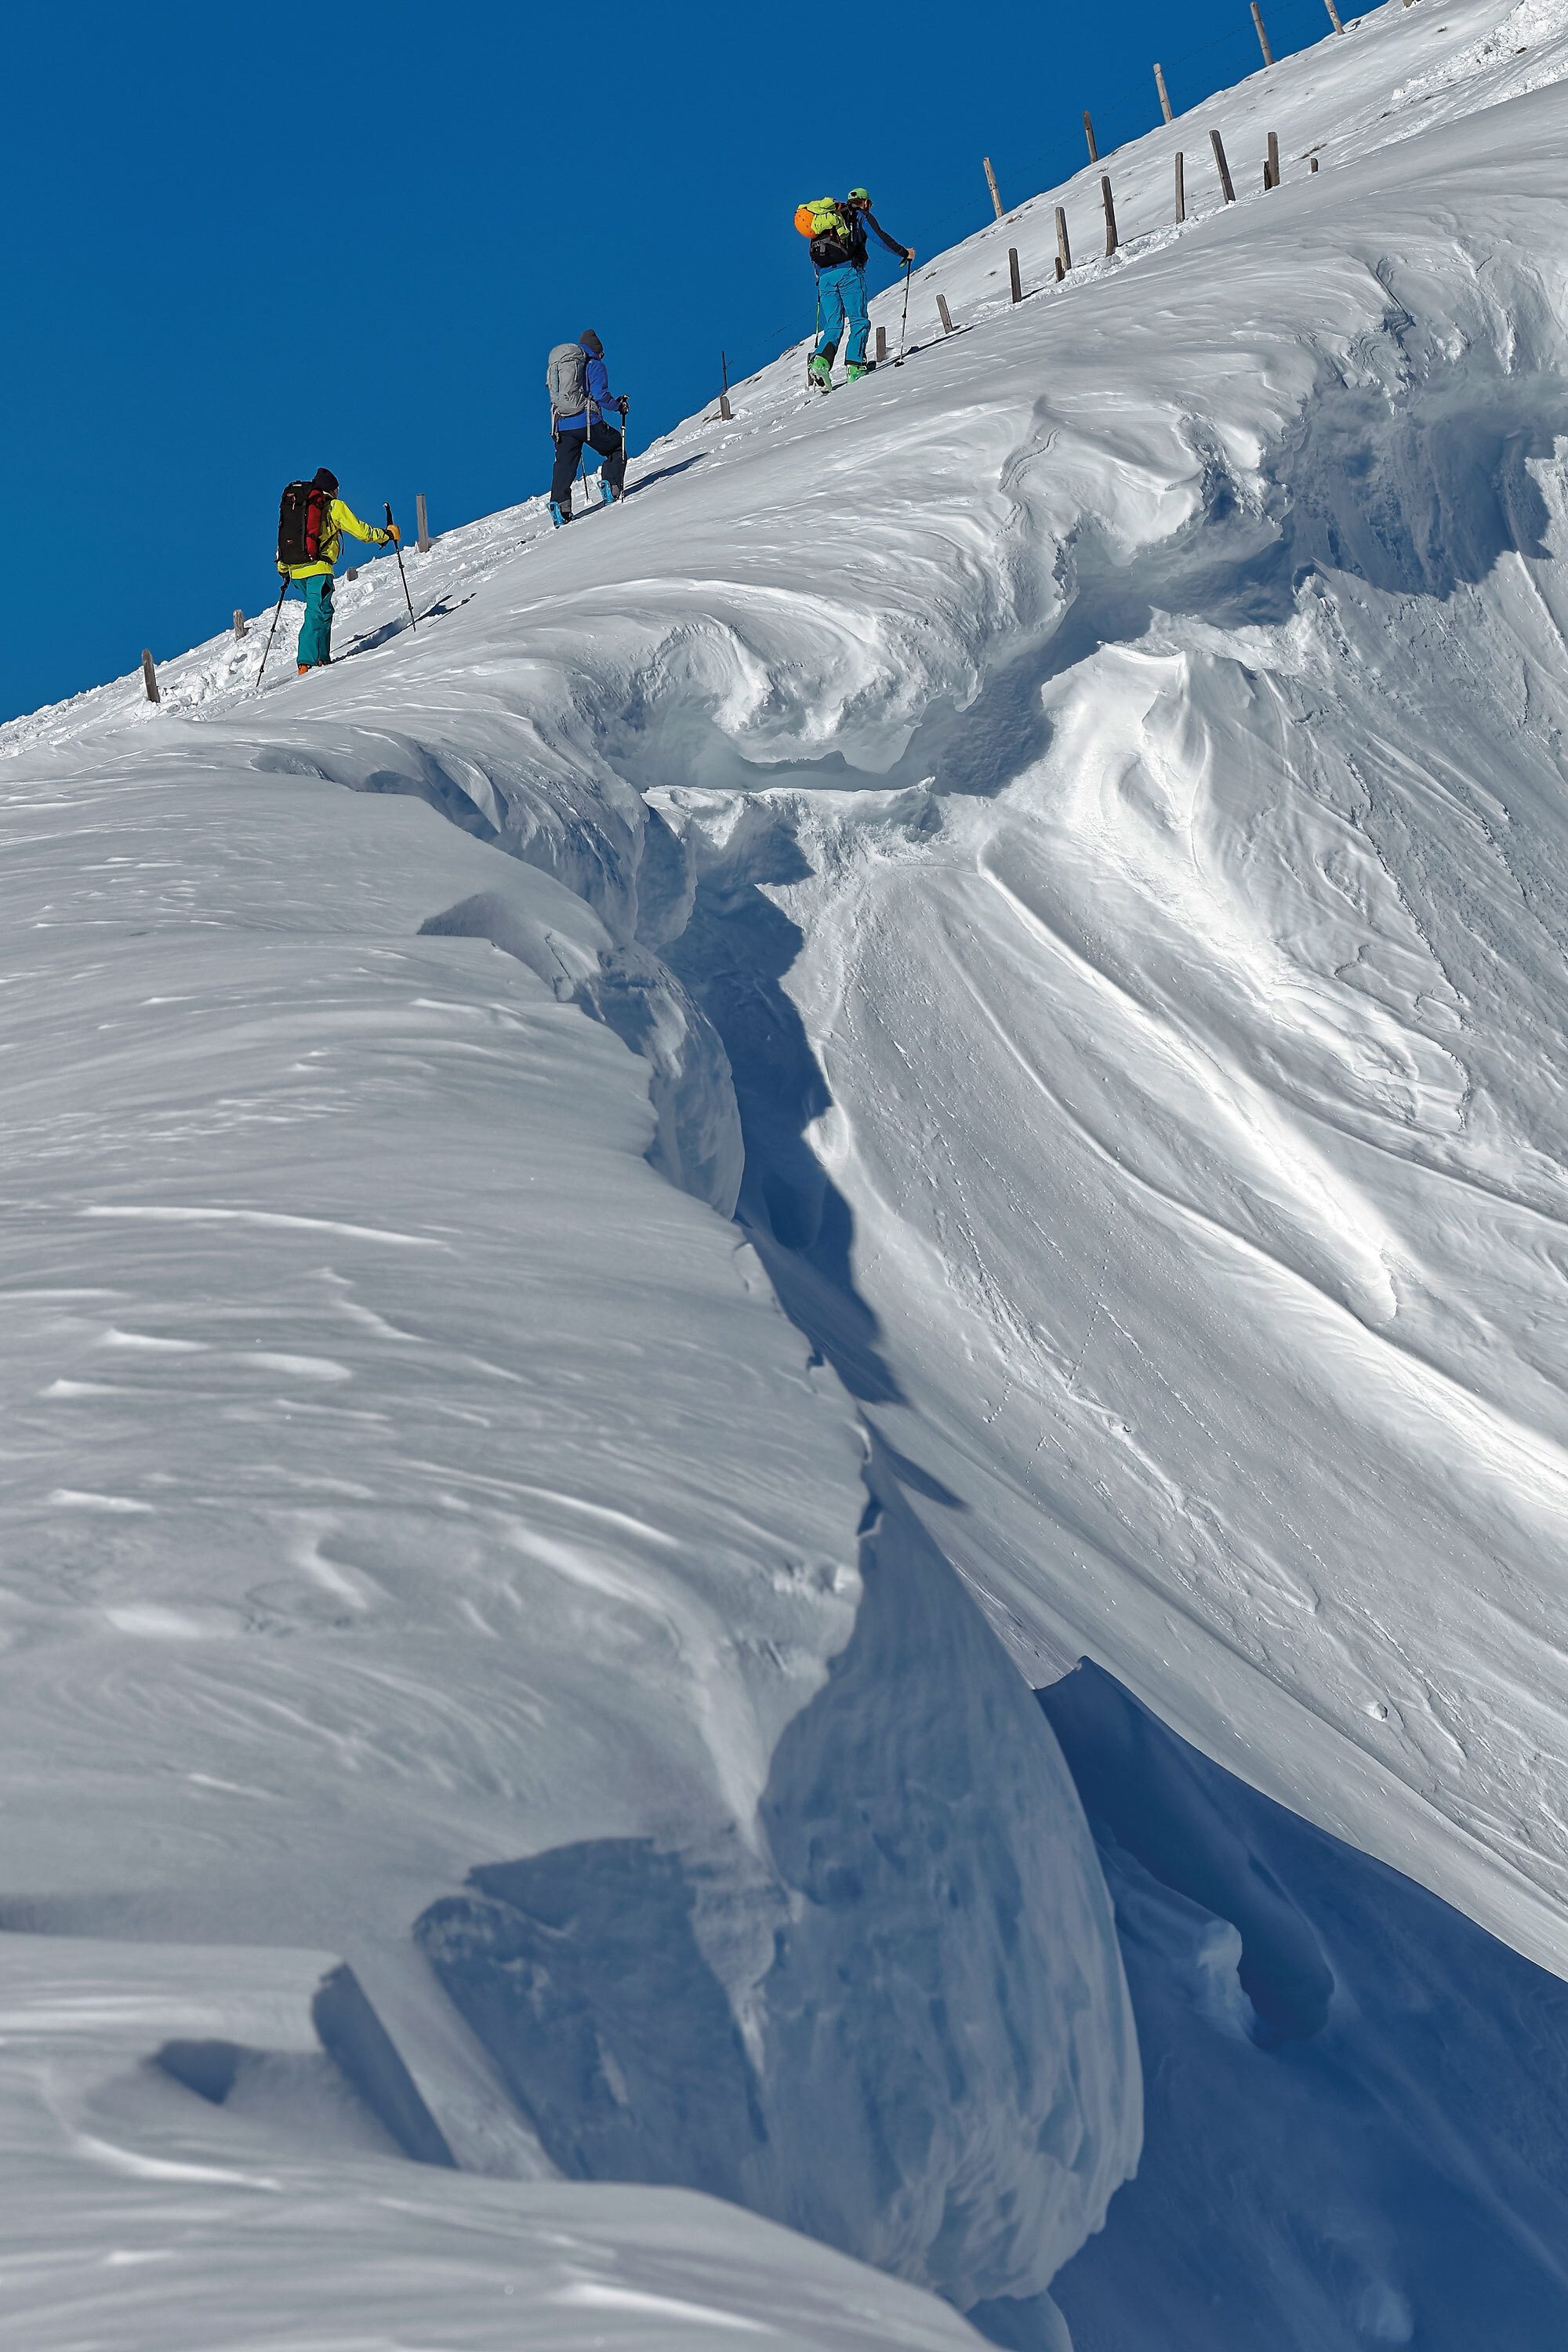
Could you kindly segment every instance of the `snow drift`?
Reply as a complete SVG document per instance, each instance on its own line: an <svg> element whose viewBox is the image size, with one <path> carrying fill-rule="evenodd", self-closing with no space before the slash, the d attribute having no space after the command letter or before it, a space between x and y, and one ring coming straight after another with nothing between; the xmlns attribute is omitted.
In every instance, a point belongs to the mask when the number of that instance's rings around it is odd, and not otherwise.
<svg viewBox="0 0 1568 2352"><path fill-rule="evenodd" d="M1320 2352L1372 2341L1468 2352L1478 2344L1544 2348L1568 2332L1568 1988L1384 1865L1343 1847L1186 1748L1104 1674L1088 1664L1040 1694L1089 1812L1115 1899L1149 2086L1149 2127L1138 2178L1055 2286L1079 2352L1243 2352L1262 2342Z"/></svg>

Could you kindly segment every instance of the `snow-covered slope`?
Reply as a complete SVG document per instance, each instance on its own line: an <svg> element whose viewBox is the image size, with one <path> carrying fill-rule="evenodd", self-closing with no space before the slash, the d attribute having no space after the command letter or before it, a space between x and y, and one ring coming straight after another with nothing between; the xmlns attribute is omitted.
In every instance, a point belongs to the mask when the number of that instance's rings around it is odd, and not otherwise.
<svg viewBox="0 0 1568 2352"><path fill-rule="evenodd" d="M597 895L626 950L576 895L407 798L332 790L277 745L241 763L227 730L151 736L85 776L59 751L9 774L5 1628L0 1689L9 1804L0 1930L209 1948L310 1947L345 1966L348 2010L317 2021L340 2067L407 2154L523 2179L602 2171L738 2196L959 2299L1043 2289L1136 2159L1139 2077L1108 1900L1070 1781L1025 1687L892 1489L874 1507L853 1404L782 1313L737 1227L659 1174L648 1068L612 1026L694 1047L697 1093L727 1087L721 1051L630 937L634 854ZM468 1997L503 1934L547 1944L558 2003L530 2049ZM577 837L636 843L636 801L584 789ZM584 2137L583 2076L622 2135ZM389 756L351 723L342 759ZM839 1975L850 1930L862 1945L847 1994Z"/></svg>
<svg viewBox="0 0 1568 2352"><path fill-rule="evenodd" d="M1285 1811L1178 1740L1088 1662L1040 1693L1096 1828L1132 1991L1149 2096L1146 2140L1136 2180L1114 2199L1107 2223L1052 2285L1079 2352L1346 2352L1366 2344L1417 2344L1424 2352L1544 2352L1568 2340L1568 1989L1411 1882Z"/></svg>
<svg viewBox="0 0 1568 2352"><path fill-rule="evenodd" d="M946 1562L1037 1683L1089 1651L1205 1750L1567 1974L1568 1822L1561 1634L1564 1484L1563 492L1568 4L1391 6L1110 160L1124 247L1052 287L1053 204L1093 249L1099 176L1086 174L921 271L911 321L929 339L939 289L963 331L825 404L801 394L796 352L642 459L628 504L552 538L534 505L409 557L417 635L384 561L344 593L339 667L296 683L286 628L259 696L256 637L165 664L157 709L127 680L5 729L6 1414L0 1724L10 1802L0 1960L33 1980L44 1937L157 1943L207 2016L158 2038L251 2043L217 1993L271 1946L349 1967L317 2022L361 2134L486 2171L511 2227L564 2228L563 2171L716 2188L969 2304L1041 2291L1136 2158L1140 2083L1108 1902L1079 1804L1046 1724ZM58 2190L90 2241L93 2165L136 2168L168 2118L107 2034L91 2096L129 2103ZM1205 157L1215 121L1245 194L1277 130L1286 184L1223 210ZM270 2075L271 2178L315 2110ZM18 2182L47 2105L8 2131ZM1193 217L1167 218L1179 144ZM689 2036L646 2065L654 2019ZM1034 296L1005 302L1008 243ZM231 2092L199 2130L242 2130Z"/></svg>
<svg viewBox="0 0 1568 2352"><path fill-rule="evenodd" d="M310 1997L327 1954L226 1949L216 1985L212 1953L121 1944L13 1940L0 1950L0 2158L5 2179L4 2336L29 2352L77 2352L108 2343L137 2352L682 2352L695 2342L721 2352L765 2341L788 2352L961 2352L979 2340L945 2304L726 2204L679 2189L502 2182L409 2165L337 2079L310 2027ZM218 2106L146 2059L178 2036L239 2030L264 2047L237 2053L235 2086ZM191 2072L190 2051L226 2052L228 2042L185 2042L172 2056Z"/></svg>

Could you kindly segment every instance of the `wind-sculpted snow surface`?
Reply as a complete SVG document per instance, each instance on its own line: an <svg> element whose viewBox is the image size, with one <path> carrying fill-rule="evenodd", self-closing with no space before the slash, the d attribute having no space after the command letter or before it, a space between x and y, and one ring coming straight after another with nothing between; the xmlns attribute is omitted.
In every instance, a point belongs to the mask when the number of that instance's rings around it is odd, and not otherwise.
<svg viewBox="0 0 1568 2352"><path fill-rule="evenodd" d="M722 2188L953 2295L1040 2290L1136 2163L1141 2090L1120 1959L1090 1837L1047 1730L964 1591L910 1522L903 1602L863 1603L866 1438L852 1401L785 1318L730 1207L740 1175L734 1096L723 1047L656 948L695 887L676 836L607 769L531 763L521 724L458 691L416 732L373 711L174 725L127 741L112 722L6 770L6 1431L0 1723L11 1801L0 1940L26 1951L77 1937L168 1947L182 1987L134 2056L159 2063L154 2110L127 2089L109 2167L163 2179L163 2121L209 2141L260 2105L289 2180L324 2127L384 2173L408 2159L528 2184L563 2170ZM565 2126L447 2001L411 1931L479 1868L562 1853L637 1854L690 1897L641 1910L632 1944L667 1998L643 2012L631 2133L595 2144L592 2082L568 2081ZM246 2033L222 1998L236 1957L282 1944L320 1952L311 2054ZM84 2235L99 2227L71 2126L28 2099L26 2066L0 2087ZM721 2149L765 2134L752 2169L693 2165L683 2124L655 2095L659 2072L707 2103ZM817 1822L820 1698L855 1808ZM84 2099L120 2099L121 2044L83 2060ZM658 2300L619 2303L629 2340L659 2341ZM859 2194L824 2203L826 2131ZM19 2156L5 2193L25 2239L36 2189ZM885 1959L844 1994L845 1966L880 1946Z"/></svg>
<svg viewBox="0 0 1568 2352"><path fill-rule="evenodd" d="M950 2306L827 2249L711 2199L668 2189L489 2179L407 2164L313 2045L310 1993L327 1955L277 1948L246 1951L0 1937L0 2254L7 2340L32 2352L752 2352L760 2342L785 2352L977 2352L979 2340ZM175 2025L252 2040L221 2099L185 2087L148 2058Z"/></svg>
<svg viewBox="0 0 1568 2352"><path fill-rule="evenodd" d="M717 2187L1059 2345L1040 2294L1137 2153L1139 2080L1124 1993L1082 1813L1021 1679L1009 1680L946 1561L1035 1682L1089 1651L1199 1747L1563 1970L1563 6L1391 7L1113 159L1124 246L1047 286L1058 192L922 274L967 331L817 401L791 354L647 456L631 499L552 538L536 503L408 558L416 636L399 632L395 572L377 565L344 593L344 652L331 673L255 688L256 649L230 642L166 665L155 710L124 682L5 730L6 1477L0 1739L19 1792L0 1918L19 1945L43 1936L156 1940L178 1952L187 1997L225 1946L310 1948L330 1979L305 2049L171 2001L142 2054L161 2098L277 2123L270 2180L328 2112L378 2179L557 2171ZM1260 1906L1243 1963L1283 2050L1310 2039L1323 1990L1313 1937ZM1211 118L1237 160L1276 129L1285 184L1222 213L1192 157ZM1172 148L1185 142L1194 217L1166 219ZM999 292L1009 242L1043 291L1015 310Z"/></svg>
<svg viewBox="0 0 1568 2352"><path fill-rule="evenodd" d="M10 1832L0 1930L208 1944L310 1943L347 1962L317 2011L321 2040L405 2154L526 2179L557 2164L407 1941L419 1910L456 1893L474 1863L574 1845L659 1853L698 1887L686 1936L715 2017L744 2024L779 1937L808 1948L767 1841L807 1835L795 1806L773 1803L782 1735L859 1634L863 1444L849 1401L782 1316L742 1236L643 1163L654 1123L643 1063L579 1005L606 935L580 898L418 806L230 768L206 735L115 773L14 775L7 935L16 942L9 1036L7 1425L17 1451L8 1496L3 1717L12 1784L26 1794ZM1042 1730L1032 1808L984 1793L1016 1771L1001 1726L968 1748L952 1801L997 1852L966 1869L973 1904L949 1925L947 1884L916 1879L904 1899L938 1937L921 1998L962 2018L971 2074L939 2083L926 2146L900 2146L877 2192L897 2222L849 2215L837 2242L944 2284L1024 2272L1042 2287L1136 2161L1139 2083L1108 1906L1075 1794ZM918 1737L945 1697L957 1616L968 1621L973 1705L1019 1704L1023 1686L947 1569L948 1603L912 1606L902 1670ZM1034 1851L1055 1850L1058 1877L998 1995L984 1922ZM856 1836L902 1837L910 1797L890 1745L861 1774ZM805 2113L771 2144L768 2206L798 2207L816 2145ZM638 2179L721 2184L687 2163L668 2117L645 2104ZM1016 2008L1044 2049L1007 2151L990 2092L1012 2079ZM872 2097L921 2105L887 2053L876 2074L840 2080L839 2129ZM679 2074L690 2019L658 2007L642 2021ZM975 2171L995 2190L954 2221L943 2198ZM742 2077L722 2131L750 2129ZM824 1992L808 1958L794 1979L811 2001ZM669 1921L648 1913L641 1941L661 1948ZM1034 2144L1054 2115L1066 2153ZM1099 2073L1068 2053L1101 2039Z"/></svg>
<svg viewBox="0 0 1568 2352"><path fill-rule="evenodd" d="M1056 2283L1078 2352L1253 2352L1260 2344L1319 2352L1373 2342L1469 2352L1477 2347L1549 2347L1568 2338L1568 1989L1395 1873L1311 1828L1186 1748L1104 1674L1088 1664L1041 1693L1094 1825L1117 1907L1149 2084L1151 2119L1138 2179L1113 2205L1110 2223ZM1279 2032L1281 1995L1297 2014L1288 2038ZM1311 1980L1319 1993L1304 2014L1293 1990Z"/></svg>
<svg viewBox="0 0 1568 2352"><path fill-rule="evenodd" d="M773 925L800 942L779 988L798 1029L794 1136L774 1105L752 1125L742 1209L856 1297L799 1300L887 1438L923 1470L918 1505L1035 1671L1091 1649L1196 1740L1560 1968L1568 1868L1561 1629L1565 1520L1562 988L1564 937L1560 433L1568 427L1556 253L1564 226L1563 100L1552 87L1494 112L1292 185L1101 277L918 358L855 412L867 496L856 576L879 601L896 541L933 521L900 505L899 467L966 391L977 446L1012 399L1012 451L970 511L997 501L994 551L1013 614L967 708L945 703L951 659L912 734L891 702L877 777L781 763L743 812L714 751L657 796L692 843L720 946L669 950L714 1018L742 1082ZM1305 129L1302 61L1277 84L1280 131ZM736 751L777 758L768 726L732 732ZM775 1150L784 1222L769 1220L767 1160ZM940 419L919 369L945 372ZM800 1222L809 1165L822 1222Z"/></svg>
<svg viewBox="0 0 1568 2352"><path fill-rule="evenodd" d="M742 2004L743 2033L693 1930L706 1888L645 1842L599 1841L475 1871L471 1895L437 1903L420 1923L420 1939L440 1979L568 2178L672 2180L729 2197L935 2288L963 2308L983 2298L1034 2298L1095 2226L1138 2146L1137 2061L1102 1882L1079 1843L1077 1810L1055 1741L1040 1738L1027 1692L879 1465L872 1475L879 1501L863 1549L866 1591L851 1643L834 1663L826 1686L784 1732L760 1811L779 1882L771 1962Z"/></svg>

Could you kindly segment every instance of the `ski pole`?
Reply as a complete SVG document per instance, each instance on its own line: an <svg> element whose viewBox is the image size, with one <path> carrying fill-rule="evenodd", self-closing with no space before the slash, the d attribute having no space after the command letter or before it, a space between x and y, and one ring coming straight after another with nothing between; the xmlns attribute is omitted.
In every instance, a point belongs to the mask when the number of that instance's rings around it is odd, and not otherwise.
<svg viewBox="0 0 1568 2352"><path fill-rule="evenodd" d="M411 627L416 628L412 603L407 589L406 579L402 562L400 543L395 541L395 551L410 614ZM393 524L393 516L389 502L384 502L387 526L390 530Z"/></svg>
<svg viewBox="0 0 1568 2352"><path fill-rule="evenodd" d="M264 652L262 664L258 667L258 687L266 663L289 581L286 573L282 585Z"/></svg>
<svg viewBox="0 0 1568 2352"><path fill-rule="evenodd" d="M900 326L900 338L899 363L902 364L907 336L907 321L910 278L912 271L912 256L906 262L906 278L903 311Z"/></svg>

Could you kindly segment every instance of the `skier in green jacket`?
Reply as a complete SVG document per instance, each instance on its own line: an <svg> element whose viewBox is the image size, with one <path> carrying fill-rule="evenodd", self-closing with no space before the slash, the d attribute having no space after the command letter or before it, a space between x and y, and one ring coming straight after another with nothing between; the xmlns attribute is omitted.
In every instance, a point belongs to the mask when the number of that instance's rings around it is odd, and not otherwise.
<svg viewBox="0 0 1568 2352"><path fill-rule="evenodd" d="M319 557L312 562L277 565L281 575L303 585L307 610L300 630L297 659L299 675L316 666L330 666L334 576L344 531L366 544L400 543L400 532L395 524L384 529L364 524L338 495L337 478L324 467L314 475L310 488L324 491L330 502L323 512Z"/></svg>

